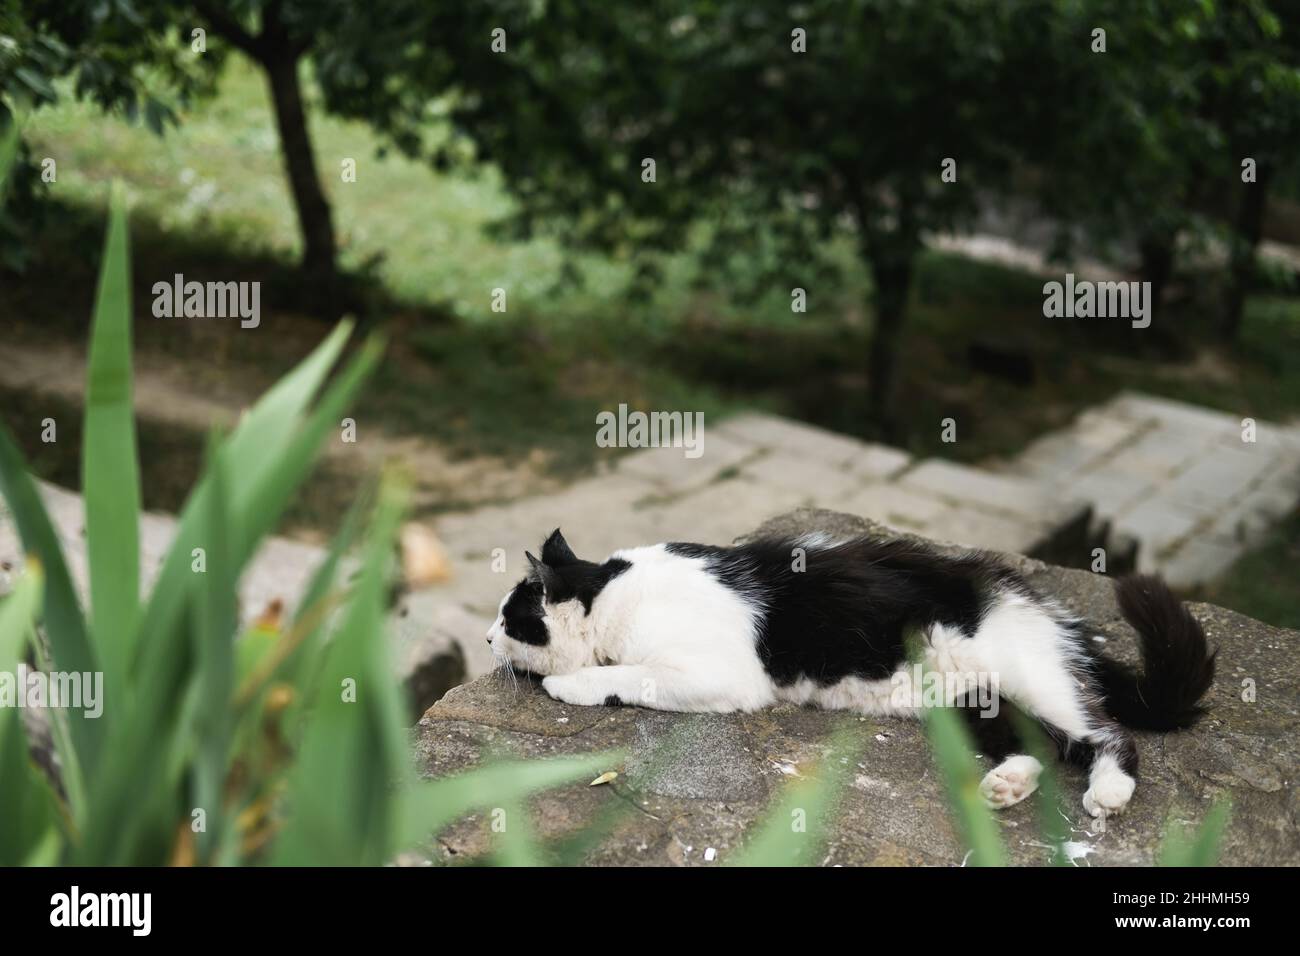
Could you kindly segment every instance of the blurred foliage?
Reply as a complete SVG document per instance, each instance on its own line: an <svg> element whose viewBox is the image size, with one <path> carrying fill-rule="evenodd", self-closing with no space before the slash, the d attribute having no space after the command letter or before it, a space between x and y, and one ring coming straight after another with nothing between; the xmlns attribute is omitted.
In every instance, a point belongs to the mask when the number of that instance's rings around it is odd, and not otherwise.
<svg viewBox="0 0 1300 956"><path fill-rule="evenodd" d="M0 486L29 560L12 593L0 601L0 670L13 675L30 653L41 670L103 677L99 715L83 701L44 710L57 759L53 775L33 761L20 708L0 709L0 864L160 865L252 863L379 865L476 807L517 801L533 791L600 770L611 756L490 766L439 781L415 781L403 728L401 695L388 656L385 622L395 536L405 497L401 479L391 478L353 510L290 620L239 625L238 581L261 540L276 526L323 442L379 360L379 344L371 341L325 385L351 330L346 322L254 406L230 435L211 437L205 468L180 516L178 529L148 596L140 601L140 493L131 387L131 332L127 221L120 191L115 191L92 329L82 456L90 611L82 606L42 496L8 434L0 429ZM369 523L357 575L342 583L344 554Z"/></svg>
<svg viewBox="0 0 1300 956"><path fill-rule="evenodd" d="M310 62L325 111L369 123L391 146L442 168L497 168L516 203L502 222L508 236L558 236L570 254L593 248L629 265L641 294L664 278L670 263L659 253L695 246L698 282L722 288L738 303L780 289L809 288L854 261L825 253L842 236L870 275L875 323L865 375L870 414L888 423L902 328L918 253L929 234L968 227L989 204L1013 196L1036 200L1060 222L1060 252L1084 237L1127 256L1135 250L1160 293L1177 267L1180 244L1226 235L1232 261L1220 329L1235 337L1243 314L1265 198L1271 183L1295 184L1300 115L1296 0L1185 3L1174 0L929 0L810 0L801 4L667 0L596 9L575 0L485 0L440 5L406 0L364 6L336 0L200 0L180 5L160 0L6 0L21 52L54 43L34 81L27 51L0 72L0 83L38 105L54 95L53 77L75 70L77 92L107 107L171 116L148 83L183 97L209 88L219 56L189 52L189 30L203 22L217 39L211 51L239 48L269 77L304 245L304 263L333 264L335 244L330 206L314 169L310 136L300 114L296 63ZM1248 154L1258 162L1258 182L1241 184L1240 160ZM941 177L945 158L957 160L955 181ZM642 181L645 159L656 161L655 182ZM571 259L563 274L574 281L585 272ZM1105 29L1105 52L1096 49L1096 29ZM1238 208L1210 215L1225 198Z"/></svg>
<svg viewBox="0 0 1300 956"><path fill-rule="evenodd" d="M559 233L571 248L596 248L631 263L644 284L661 279L665 262L654 252L684 248L700 235L694 225L707 220L709 242L698 252L702 279L737 297L812 285L840 264L822 255L830 237L848 234L873 280L874 329L867 366L871 415L889 424L901 327L918 254L927 235L969 226L988 203L1012 195L1036 199L1062 223L1061 240L1080 234L1137 249L1160 294L1174 269L1180 232L1195 240L1207 219L1197 205L1205 192L1241 194L1246 205L1232 224L1233 273L1223 326L1235 336L1244 297L1243 263L1253 260L1266 182L1284 167L1293 175L1300 120L1300 63L1290 0L1186 4L1172 0L1017 2L855 0L789 4L658 0L629 9L593 10L583 3L518 1L433 6L411 16L442 43L438 51L380 48L356 73L321 77L329 108L374 123L413 151L435 102L456 130L432 152L438 164L470 156L495 162L519 207L509 221L514 236ZM1253 191L1239 180L1242 155L1257 159L1260 178ZM940 163L956 159L956 180L944 181ZM641 176L647 158L657 163L653 183Z"/></svg>

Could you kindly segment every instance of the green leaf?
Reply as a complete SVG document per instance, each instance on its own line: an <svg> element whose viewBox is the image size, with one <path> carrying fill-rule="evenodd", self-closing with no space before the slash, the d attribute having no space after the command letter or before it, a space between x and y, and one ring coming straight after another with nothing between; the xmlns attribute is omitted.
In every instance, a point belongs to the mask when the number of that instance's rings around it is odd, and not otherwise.
<svg viewBox="0 0 1300 956"><path fill-rule="evenodd" d="M384 616L397 528L405 505L406 489L391 481L384 482L360 573L337 630L326 648L327 655L311 716L299 748L288 795L289 817L277 838L272 861L279 865L375 865L385 863L394 850L399 823L392 788L409 778L409 764L402 724L403 709L389 659Z"/></svg>
<svg viewBox="0 0 1300 956"><path fill-rule="evenodd" d="M502 806L493 810L495 815L500 810L501 829L494 828L494 864L505 867L537 867L542 865L535 832L525 803L521 798L503 802Z"/></svg>
<svg viewBox="0 0 1300 956"><path fill-rule="evenodd" d="M231 704L234 682L234 637L237 626L238 581L230 562L228 532L230 518L224 462L215 438L209 441L209 486L203 533L206 560L197 598L192 605L191 634L198 642L194 650L196 693L193 733L193 807L204 810L207 828L196 836L198 862L210 862L225 833L223 788L226 778L233 717Z"/></svg>
<svg viewBox="0 0 1300 956"><path fill-rule="evenodd" d="M54 666L60 671L100 672L97 656L89 641L79 600L65 561L58 537L22 456L4 429L0 426L0 491L7 501L27 555L39 561L43 569L45 588L42 598L43 622ZM79 709L67 711L69 748L59 750L66 773L90 773L98 759L105 729L100 720L88 721Z"/></svg>
<svg viewBox="0 0 1300 956"><path fill-rule="evenodd" d="M817 862L816 855L824 845L849 771L856 763L857 747L853 744L854 732L847 725L832 737L827 754L818 764L814 774L787 785L774 806L757 825L757 833L748 839L739 856L725 862L730 866L761 867L811 865Z"/></svg>
<svg viewBox="0 0 1300 956"><path fill-rule="evenodd" d="M136 435L132 397L130 274L127 220L121 187L113 186L109 225L102 258L88 365L82 466L90 588L91 630L104 671L108 699L116 703L124 699L125 677L130 666L139 611L139 522L141 503Z"/></svg>
<svg viewBox="0 0 1300 956"><path fill-rule="evenodd" d="M16 865L34 862L53 863L49 845L57 846L58 804L42 771L32 763L19 709L11 704L0 706L0 815L0 865ZM27 644L33 637L44 578L38 563L30 561L12 593L0 603L0 682L15 678ZM23 688L15 680L14 693L23 694Z"/></svg>
<svg viewBox="0 0 1300 956"><path fill-rule="evenodd" d="M211 474L204 474L184 508L175 537L152 592L140 626L131 685L150 688L148 694L133 694L123 727L113 737L114 760L91 790L96 817L76 855L84 862L118 864L156 860L171 836L157 826L125 827L119 822L143 789L160 802L158 816L167 820L166 807L183 799L172 790L172 779L188 728L177 724L178 716L191 714L196 640L189 630L194 617L188 610L200 597L202 575L192 571L193 550L207 545L205 526L211 491ZM313 412L302 414L342 342L337 332L256 405L220 450L228 491L228 571L236 580L262 538L274 528L293 494L311 468L324 436L335 428L344 410L378 361L379 342L370 341L325 392Z"/></svg>
<svg viewBox="0 0 1300 956"><path fill-rule="evenodd" d="M1071 836L1070 820L1061 812L1062 797L1055 767L1058 759L1057 749L1042 730L1040 725L1018 708L1003 700L1002 706L1012 708L1011 717L1018 733L1025 744L1025 752L1036 758L1042 766L1036 797L1039 825L1050 849L1050 862L1058 867L1074 865L1065 847Z"/></svg>
<svg viewBox="0 0 1300 956"><path fill-rule="evenodd" d="M232 565L238 575L262 538L275 527L293 493L311 469L325 433L335 425L376 365L382 346L372 339L326 392L314 412L304 421L301 415L342 346L349 324L342 323L311 355L255 405L228 440L225 452L230 482L230 499L235 522L230 533ZM168 637L181 614L192 582L191 551L198 546L196 514L202 512L205 484L201 480L183 510L176 536L151 593L142 624L138 666L148 666L154 679L164 683L150 686L172 686L165 682L174 671L165 649Z"/></svg>
<svg viewBox="0 0 1300 956"><path fill-rule="evenodd" d="M970 849L969 864L975 866L1005 866L1005 856L996 823L979 790L982 775L967 731L957 710L947 706L925 707L923 714L928 739L947 788L952 812L959 832L966 846Z"/></svg>
<svg viewBox="0 0 1300 956"><path fill-rule="evenodd" d="M478 809L497 807L520 800L533 793L579 780L585 783L600 773L623 762L624 755L616 750L584 756L522 761L504 761L488 764L452 777L416 782L400 795L402 803L401 825L397 835L397 849L408 849L426 840L456 820Z"/></svg>
<svg viewBox="0 0 1300 956"><path fill-rule="evenodd" d="M1196 832L1189 836L1181 825L1171 824L1159 854L1159 865L1163 867L1204 867L1218 865L1223 836L1230 815L1231 801L1225 796L1217 799Z"/></svg>

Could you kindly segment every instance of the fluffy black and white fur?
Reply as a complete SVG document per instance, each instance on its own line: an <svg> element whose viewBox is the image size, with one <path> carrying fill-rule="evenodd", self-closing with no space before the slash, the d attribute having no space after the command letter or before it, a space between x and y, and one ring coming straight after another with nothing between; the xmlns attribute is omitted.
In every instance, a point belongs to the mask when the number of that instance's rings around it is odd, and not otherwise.
<svg viewBox="0 0 1300 956"><path fill-rule="evenodd" d="M1042 766L1021 749L1012 715L1013 707L1032 716L1057 744L1063 757L1089 766L1089 786L1082 801L1087 812L1100 818L1123 810L1136 786L1137 753L1129 729L1170 730L1189 727L1203 711L1198 703L1214 678L1214 659L1199 625L1159 578L1135 575L1115 582L1119 608L1138 634L1144 666L1139 671L1097 653L1089 626L1034 590L1018 573L983 553L949 556L910 540L765 539L735 547L671 543L622 550L600 563L578 559L557 529L544 544L540 561L529 553L530 574L506 595L487 637L496 656L511 666L541 676L547 694L573 705L638 705L672 711L751 711L783 700L875 715L917 715L922 697L904 692L920 671L958 676L943 703L966 707L982 751L999 762L980 785L990 806L1011 806L1035 790ZM977 714L972 706L981 682L993 684L1001 706Z"/></svg>

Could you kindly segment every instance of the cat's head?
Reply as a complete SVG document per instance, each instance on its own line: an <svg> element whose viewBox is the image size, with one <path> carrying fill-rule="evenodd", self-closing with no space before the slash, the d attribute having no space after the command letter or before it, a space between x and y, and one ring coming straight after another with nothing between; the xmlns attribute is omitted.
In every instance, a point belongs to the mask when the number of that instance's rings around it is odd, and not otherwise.
<svg viewBox="0 0 1300 956"><path fill-rule="evenodd" d="M631 565L615 557L599 564L576 557L558 528L543 542L541 560L526 552L530 568L528 575L505 595L487 638L495 656L507 660L514 668L540 675L561 674L597 664L591 610L596 599L607 583Z"/></svg>

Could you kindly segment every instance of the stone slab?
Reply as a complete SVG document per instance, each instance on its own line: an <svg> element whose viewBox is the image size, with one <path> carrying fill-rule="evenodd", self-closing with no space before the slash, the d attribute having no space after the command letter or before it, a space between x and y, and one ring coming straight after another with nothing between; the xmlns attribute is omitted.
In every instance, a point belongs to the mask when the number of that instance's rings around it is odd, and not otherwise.
<svg viewBox="0 0 1300 956"><path fill-rule="evenodd" d="M543 838L557 839L588 831L596 821L611 821L584 861L604 865L721 865L735 859L775 800L829 759L852 759L850 783L828 828L821 833L815 862L825 865L962 865L965 856L919 725L911 721L850 717L855 751L851 756L827 752L832 730L845 715L785 705L751 714L677 715L630 708L574 707L551 700L532 682L509 683L492 676L455 690L427 712L413 733L418 763L430 777L454 773L501 753L538 757L624 749L628 756L613 784L590 788L586 779L551 791L530 802L534 826ZM1085 777L1075 769L1059 768L1063 800L1058 809L1069 822L1080 866L1152 865L1170 820L1200 821L1216 798L1230 796L1233 808L1222 846L1222 862L1233 865L1296 865L1300 860L1295 768L1300 762L1300 677L1293 660L1300 634L1264 625L1229 611L1200 603L1191 609L1219 649L1219 677L1209 692L1210 713L1194 730L1171 734L1137 734L1142 770L1138 790L1127 812L1100 831L1080 806ZM1013 556L1008 558L1035 586L1091 620L1106 638L1106 652L1131 661L1136 654L1134 636L1118 615L1108 578ZM1049 855L1038 832L1041 793L996 816L1011 862L1044 865ZM422 853L436 862L463 862L492 852L490 819L480 813L459 821L427 844ZM862 518L804 510L769 523L761 531L785 534L820 530L834 536L889 532ZM1256 696L1243 701L1241 682L1255 681Z"/></svg>

